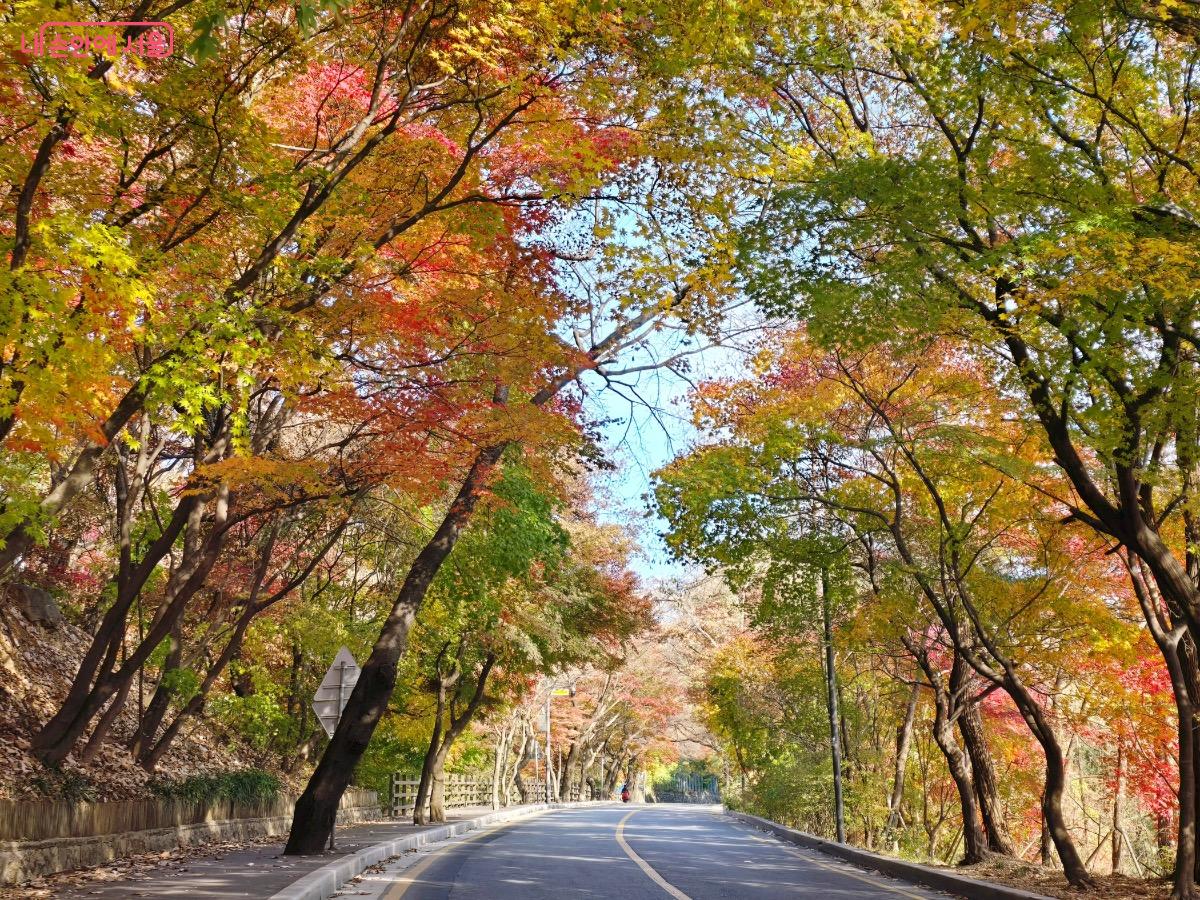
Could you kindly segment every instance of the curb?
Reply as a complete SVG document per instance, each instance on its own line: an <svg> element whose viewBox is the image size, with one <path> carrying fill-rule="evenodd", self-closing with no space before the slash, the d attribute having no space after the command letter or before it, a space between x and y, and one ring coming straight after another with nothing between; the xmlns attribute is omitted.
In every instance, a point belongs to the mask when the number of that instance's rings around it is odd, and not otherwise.
<svg viewBox="0 0 1200 900"><path fill-rule="evenodd" d="M930 867L908 862L814 836L750 814L727 811L727 815L797 846L816 850L865 868L910 882L973 900L1053 900L1042 895L994 883L969 878Z"/></svg>
<svg viewBox="0 0 1200 900"><path fill-rule="evenodd" d="M336 860L303 876L284 889L271 896L268 900L327 900L351 879L372 865L425 845L440 842L491 825L507 822L548 810L598 804L606 801L587 801L567 803L543 803L512 807L373 845Z"/></svg>

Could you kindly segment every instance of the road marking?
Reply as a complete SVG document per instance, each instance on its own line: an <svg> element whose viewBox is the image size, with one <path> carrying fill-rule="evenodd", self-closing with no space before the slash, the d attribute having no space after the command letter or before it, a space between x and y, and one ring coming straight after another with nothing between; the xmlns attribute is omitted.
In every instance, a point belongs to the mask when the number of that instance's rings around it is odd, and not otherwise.
<svg viewBox="0 0 1200 900"><path fill-rule="evenodd" d="M870 877L816 860L804 852L795 848L782 840L761 837L757 834L751 833L747 835L757 841L782 847L786 851L808 863L837 874L851 877L869 884L875 887L890 891L915 900L930 900L927 896L910 892ZM821 851L810 851L814 853Z"/></svg>
<svg viewBox="0 0 1200 900"><path fill-rule="evenodd" d="M676 900L693 900L689 896L676 888L668 882L654 869L633 850L624 837L624 831L625 823L636 814L637 810L632 810L618 824L616 830L616 840L626 854L632 860L640 867L645 874L668 894Z"/></svg>
<svg viewBox="0 0 1200 900"><path fill-rule="evenodd" d="M536 813L518 818L475 833L461 839L444 842L412 865L403 870L401 877L395 878L379 900L400 900L419 877L432 863L435 858L446 851L483 838L496 832L541 816L547 809Z"/></svg>

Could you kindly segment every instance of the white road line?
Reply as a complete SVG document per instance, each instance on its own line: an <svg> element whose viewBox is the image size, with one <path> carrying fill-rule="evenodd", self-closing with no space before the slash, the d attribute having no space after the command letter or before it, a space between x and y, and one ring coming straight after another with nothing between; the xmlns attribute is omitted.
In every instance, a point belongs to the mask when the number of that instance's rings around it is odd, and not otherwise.
<svg viewBox="0 0 1200 900"><path fill-rule="evenodd" d="M539 818L550 810L541 810L531 815L501 823L480 831L469 832L465 835L436 844L422 857L404 868L394 877L381 896L381 900L401 900L409 888L418 881L425 870L443 853L489 836L499 831Z"/></svg>
<svg viewBox="0 0 1200 900"><path fill-rule="evenodd" d="M617 825L615 836L617 842L628 857L639 866L645 874L669 895L677 900L693 900L690 897L669 883L654 869L633 850L624 837L624 829L626 822L635 815L638 810L632 810Z"/></svg>

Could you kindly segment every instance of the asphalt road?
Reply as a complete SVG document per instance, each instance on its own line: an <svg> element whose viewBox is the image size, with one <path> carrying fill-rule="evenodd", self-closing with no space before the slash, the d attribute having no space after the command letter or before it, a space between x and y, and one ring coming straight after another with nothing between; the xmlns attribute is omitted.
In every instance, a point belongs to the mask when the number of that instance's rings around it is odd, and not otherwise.
<svg viewBox="0 0 1200 900"><path fill-rule="evenodd" d="M947 896L862 870L813 851L801 850L704 807L673 805L590 807L558 811L467 836L369 876L345 894L382 900L661 900L769 900L811 895L826 900L863 900L867 898L946 900Z"/></svg>

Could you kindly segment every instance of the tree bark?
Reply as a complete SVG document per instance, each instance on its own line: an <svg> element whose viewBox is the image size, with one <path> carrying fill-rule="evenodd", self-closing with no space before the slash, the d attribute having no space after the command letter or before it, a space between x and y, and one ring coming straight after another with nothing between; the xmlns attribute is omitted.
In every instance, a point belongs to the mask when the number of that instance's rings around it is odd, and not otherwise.
<svg viewBox="0 0 1200 900"><path fill-rule="evenodd" d="M183 618L169 636L170 647L161 669L154 693L128 745L128 749L133 757L140 760L153 744L168 710L170 703L170 693L167 687L167 673L178 668L182 657L182 630Z"/></svg>
<svg viewBox="0 0 1200 900"><path fill-rule="evenodd" d="M1197 804L1198 800L1196 755L1200 748L1197 733L1196 711L1192 697L1193 686L1187 672L1181 646L1189 637L1185 622L1168 629L1168 620L1161 607L1160 598L1143 575L1138 561L1129 552L1125 558L1131 580L1149 630L1167 665L1177 712L1178 726L1178 805L1175 870L1172 897L1176 900L1194 900L1196 895L1197 843Z"/></svg>
<svg viewBox="0 0 1200 900"><path fill-rule="evenodd" d="M573 771L579 760L580 746L578 739L571 742L563 767L559 785L558 798L560 802L570 801L574 782Z"/></svg>
<svg viewBox="0 0 1200 900"><path fill-rule="evenodd" d="M919 685L915 683L911 687L904 718L897 730L895 750L895 758L893 786L889 802L889 814L886 826L886 830L893 833L903 825L903 804L907 764L914 728L915 716L919 694Z"/></svg>
<svg viewBox="0 0 1200 900"><path fill-rule="evenodd" d="M994 763L986 738L977 703L966 703L958 720L959 728L971 762L974 783L987 838L989 851L1008 856L1016 855L1000 802Z"/></svg>
<svg viewBox="0 0 1200 900"><path fill-rule="evenodd" d="M427 824L430 820L428 810L438 756L441 746L447 690L460 675L456 666L449 675L443 676L440 671L441 656L439 654L439 672L437 676L437 692L434 722L430 740L424 759L413 811L413 822L417 825ZM446 647L441 652L445 653Z"/></svg>
<svg viewBox="0 0 1200 900"><path fill-rule="evenodd" d="M133 681L131 680L125 682L102 715L93 730L80 756L81 763L86 766L92 764L97 757L102 746L123 708Z"/></svg>
<svg viewBox="0 0 1200 900"><path fill-rule="evenodd" d="M494 753L493 771L491 789L491 806L493 810L500 808L502 799L501 792L503 778L507 769L507 758L510 735L510 729L507 723L499 733Z"/></svg>
<svg viewBox="0 0 1200 900"><path fill-rule="evenodd" d="M444 823L446 819L445 794L445 763L449 744L436 753L432 772L429 808L429 822Z"/></svg>
<svg viewBox="0 0 1200 900"><path fill-rule="evenodd" d="M832 624L828 570L821 568L821 591L823 632L824 668L828 720L830 736L830 745L834 792L834 812L836 841L844 844L846 840L842 786L842 743Z"/></svg>
<svg viewBox="0 0 1200 900"><path fill-rule="evenodd" d="M1115 764L1115 777L1113 807L1111 826L1112 830L1111 841L1111 869L1113 874L1119 874L1122 864L1122 855L1123 849L1121 833L1122 829L1122 801L1124 790L1124 767L1123 748L1118 740Z"/></svg>
<svg viewBox="0 0 1200 900"><path fill-rule="evenodd" d="M986 838L982 825L971 775L969 757L957 743L954 733L954 721L959 715L967 680L964 662L959 653L954 652L948 686L924 650L904 639L922 669L933 692L935 715L933 730L934 739L945 759L959 796L965 852L962 864L969 865L981 862L986 858Z"/></svg>

